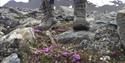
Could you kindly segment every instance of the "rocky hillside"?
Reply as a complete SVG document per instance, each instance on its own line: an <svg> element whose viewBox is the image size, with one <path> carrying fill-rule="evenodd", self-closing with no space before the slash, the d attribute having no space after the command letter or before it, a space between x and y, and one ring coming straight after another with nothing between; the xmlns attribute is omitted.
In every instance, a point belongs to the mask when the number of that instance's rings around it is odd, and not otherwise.
<svg viewBox="0 0 125 63"><path fill-rule="evenodd" d="M106 5L98 7L97 6L97 5L92 2L89 2L88 0L88 8L87 6L88 11L87 9L88 12L93 11L97 11L98 13L107 12L118 11L116 10L122 9L122 8L124 5L122 1L118 0L119 1L113 1L111 2L115 4L113 5ZM26 8L31 8L32 9L39 8L41 3L41 0L30 0L29 3L17 2L13 0L11 0L6 4L3 6L9 7L13 7ZM60 6L68 6L73 5L73 0L55 0L55 5L58 9ZM67 2L66 3L66 1L67 1Z"/></svg>
<svg viewBox="0 0 125 63"><path fill-rule="evenodd" d="M73 22L74 18L74 16L66 13L67 11L72 13L73 11L68 10L64 11L66 7L61 7L61 9L55 10L55 14L54 12L56 22L52 28L46 31L43 27L39 26L42 22L42 20L44 17L42 12L38 9L32 10L34 9L20 8L0 7L0 62L3 63L124 63L125 61L125 49L124 42L122 44L120 41L120 37L118 37L125 34L123 33L122 35L122 30L124 27L124 26L121 22L125 20L121 18L124 17L124 11L116 12L104 13L96 15L92 13L86 16L86 20L90 23L90 27L89 30L83 29L85 30L80 31L76 31L72 29ZM120 28L120 35L118 32L118 25L122 28ZM118 24L117 23L116 21L118 21Z"/></svg>

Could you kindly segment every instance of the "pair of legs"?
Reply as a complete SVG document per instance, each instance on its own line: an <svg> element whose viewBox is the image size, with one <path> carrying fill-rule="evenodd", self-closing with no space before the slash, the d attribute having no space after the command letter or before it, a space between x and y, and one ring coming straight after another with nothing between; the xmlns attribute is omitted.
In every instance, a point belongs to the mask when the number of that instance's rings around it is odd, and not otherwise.
<svg viewBox="0 0 125 63"><path fill-rule="evenodd" d="M87 0L74 0L74 17L75 15L73 29L76 30L84 30L86 28L90 27L89 26L88 21L87 23L85 16L86 18L86 12L85 7L86 9L86 4ZM53 8L54 4L54 0L42 0L42 7L41 5L42 9L42 10L44 14L45 20L44 19L45 22L49 21L50 17L52 21L54 17L54 11L53 13L54 9ZM86 30L87 30L88 29L86 29Z"/></svg>

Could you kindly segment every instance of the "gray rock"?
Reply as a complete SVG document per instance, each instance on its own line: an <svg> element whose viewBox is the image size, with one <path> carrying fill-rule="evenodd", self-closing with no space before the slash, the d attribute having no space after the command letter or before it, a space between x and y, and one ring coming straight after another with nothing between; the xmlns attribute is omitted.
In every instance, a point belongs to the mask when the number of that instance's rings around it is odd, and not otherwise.
<svg viewBox="0 0 125 63"><path fill-rule="evenodd" d="M82 31L75 32L71 30L69 31L67 31L63 33L56 36L55 35L55 39L61 43L67 44L70 43L75 43L80 44L84 39L89 40L93 39L94 38L94 34L90 32Z"/></svg>
<svg viewBox="0 0 125 63"><path fill-rule="evenodd" d="M39 26L43 27L45 31L46 30L47 30L54 26L57 22L56 21L53 17L51 17L46 20L48 21L44 21L43 19L42 24L41 22Z"/></svg>
<svg viewBox="0 0 125 63"><path fill-rule="evenodd" d="M73 16L74 15L73 11L74 13L74 9L72 8L67 7L69 6L60 6L60 7L63 12L63 14L65 14L67 16Z"/></svg>
<svg viewBox="0 0 125 63"><path fill-rule="evenodd" d="M116 24L117 26L116 19L117 13L115 12L109 12L111 13L104 14L98 17L96 17L96 22L102 22L107 24L111 23L112 24Z"/></svg>
<svg viewBox="0 0 125 63"><path fill-rule="evenodd" d="M19 59L17 54L15 53L12 54L4 59L3 60L1 63L20 63L20 59Z"/></svg>
<svg viewBox="0 0 125 63"><path fill-rule="evenodd" d="M28 45L30 44L33 45L35 41L34 40L35 38L33 29L29 27L30 28L21 28L17 29L6 35L2 37L1 36L0 43L0 57L5 57L11 54L12 53L18 52L16 53L18 53L20 48L23 48L27 50L25 51L29 51L30 50Z"/></svg>
<svg viewBox="0 0 125 63"><path fill-rule="evenodd" d="M3 25L6 30L3 30L1 31L5 33L3 34L7 34L13 30L19 25L20 25L20 22L19 22L22 17L24 17L23 14L16 9L7 7L0 7L0 24Z"/></svg>
<svg viewBox="0 0 125 63"><path fill-rule="evenodd" d="M29 18L30 17L36 19L41 20L42 17L43 19L43 15L41 14L43 14L40 10L36 9L35 10L29 11L24 12L27 13L23 15L25 15L25 17Z"/></svg>
<svg viewBox="0 0 125 63"><path fill-rule="evenodd" d="M20 27L30 27L38 25L41 23L41 20L36 19L31 17L27 18L26 18L22 20L20 20L20 25L21 23Z"/></svg>
<svg viewBox="0 0 125 63"><path fill-rule="evenodd" d="M33 28L29 27L25 28L19 28L13 31L6 35L2 37L1 36L0 43L0 44L6 41L9 42L14 39L28 40L31 42L35 42L33 41L35 37L34 34Z"/></svg>
<svg viewBox="0 0 125 63"><path fill-rule="evenodd" d="M0 11L1 15L9 18L15 20L19 20L14 18L22 16L24 15L16 9L7 7L0 7Z"/></svg>
<svg viewBox="0 0 125 63"><path fill-rule="evenodd" d="M60 15L56 16L56 19L60 21L74 21L74 16L67 16L63 15Z"/></svg>
<svg viewBox="0 0 125 63"><path fill-rule="evenodd" d="M18 21L14 21L9 18L2 16L4 17L0 17L0 23L5 25L5 27L9 26L12 27L10 28L15 27L19 25L19 22Z"/></svg>

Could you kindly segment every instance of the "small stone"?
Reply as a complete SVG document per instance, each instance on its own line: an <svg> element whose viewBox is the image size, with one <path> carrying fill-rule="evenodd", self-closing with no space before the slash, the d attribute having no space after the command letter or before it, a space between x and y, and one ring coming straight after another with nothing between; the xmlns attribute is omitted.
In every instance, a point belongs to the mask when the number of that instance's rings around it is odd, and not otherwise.
<svg viewBox="0 0 125 63"><path fill-rule="evenodd" d="M17 54L15 53L12 54L4 59L3 60L1 63L20 63L20 59L19 59Z"/></svg>

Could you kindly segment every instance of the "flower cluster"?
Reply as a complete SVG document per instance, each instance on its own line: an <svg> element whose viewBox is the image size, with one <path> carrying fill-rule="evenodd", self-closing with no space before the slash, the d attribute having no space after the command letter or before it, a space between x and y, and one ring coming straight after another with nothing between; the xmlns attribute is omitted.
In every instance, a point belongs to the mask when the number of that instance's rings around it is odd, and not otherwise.
<svg viewBox="0 0 125 63"><path fill-rule="evenodd" d="M74 52L67 50L64 49L60 47L54 46L49 46L49 47L38 49L35 51L35 54L41 54L42 57L46 58L46 56L50 58L51 58L52 62L58 63L62 62L67 63L80 63L80 58L81 60L80 54L78 52Z"/></svg>

